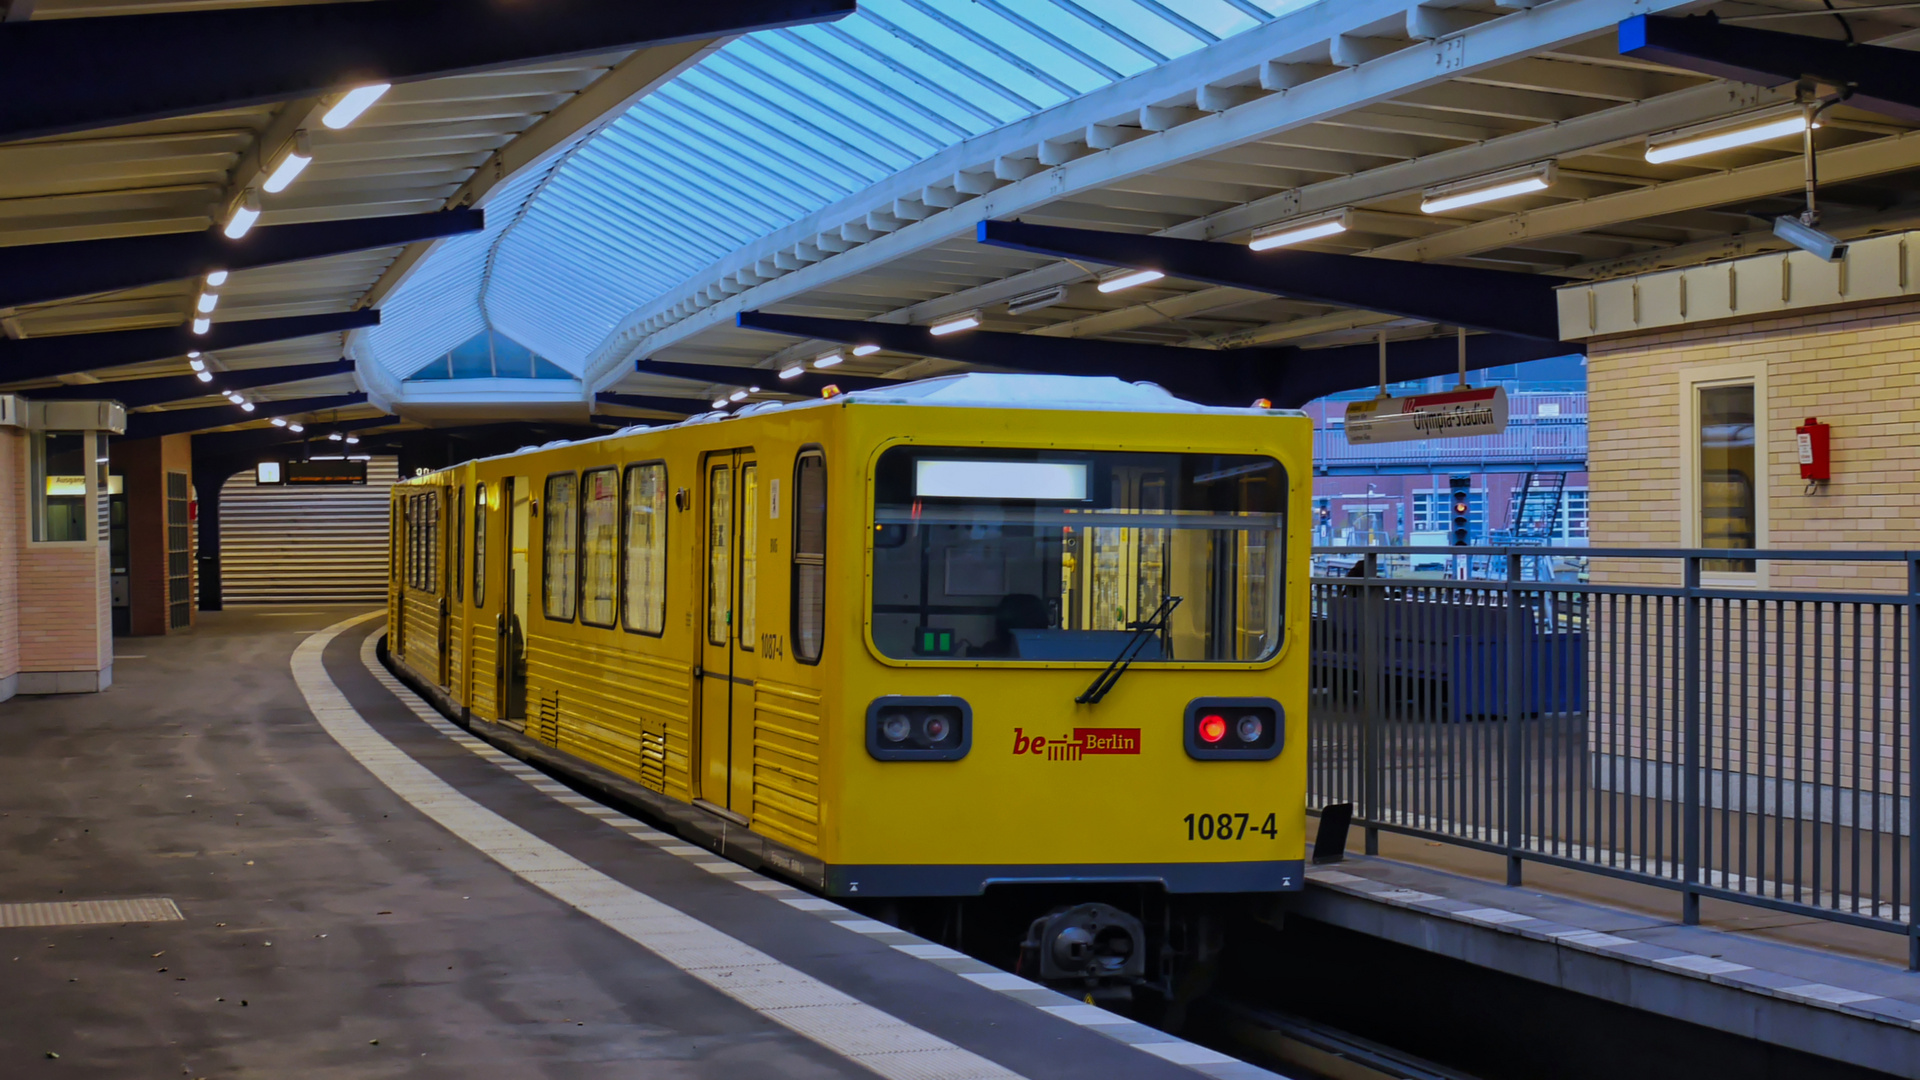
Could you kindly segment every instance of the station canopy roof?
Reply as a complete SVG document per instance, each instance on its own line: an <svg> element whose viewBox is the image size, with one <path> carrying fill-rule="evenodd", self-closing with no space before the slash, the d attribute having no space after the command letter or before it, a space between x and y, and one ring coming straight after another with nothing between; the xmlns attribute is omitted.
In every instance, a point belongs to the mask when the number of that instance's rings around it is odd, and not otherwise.
<svg viewBox="0 0 1920 1080"><path fill-rule="evenodd" d="M835 23L747 34L734 40L644 98L546 170L521 177L489 198L487 231L444 243L383 301L384 323L360 336L358 357L399 375L489 327L507 333L576 376L623 317L683 285L702 268L967 140L1001 129L1265 23L1312 0L991 0L961 4L935 0L863 0L857 13Z"/></svg>

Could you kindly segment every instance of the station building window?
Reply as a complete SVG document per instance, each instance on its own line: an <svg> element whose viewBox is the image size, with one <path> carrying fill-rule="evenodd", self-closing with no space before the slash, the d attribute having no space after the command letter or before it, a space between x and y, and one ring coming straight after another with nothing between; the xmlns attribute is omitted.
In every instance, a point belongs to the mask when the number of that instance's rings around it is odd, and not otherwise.
<svg viewBox="0 0 1920 1080"><path fill-rule="evenodd" d="M573 621L576 601L576 476L570 472L547 477L545 488L543 539L543 592L544 612L547 618L562 621Z"/></svg>
<svg viewBox="0 0 1920 1080"><path fill-rule="evenodd" d="M819 662L824 642L827 485L824 457L818 450L801 453L795 465L794 502L794 532L791 547L792 571L792 651L796 660L810 664Z"/></svg>
<svg viewBox="0 0 1920 1080"><path fill-rule="evenodd" d="M88 507L91 492L88 463L89 437L85 432L35 432L30 451L32 508L31 539L37 542L80 542L88 540Z"/></svg>
<svg viewBox="0 0 1920 1080"><path fill-rule="evenodd" d="M624 498L624 547L623 600L625 627L630 631L657 636L664 632L666 605L667 475L664 463L652 463L629 466L626 471Z"/></svg>
<svg viewBox="0 0 1920 1080"><path fill-rule="evenodd" d="M616 557L620 524L618 511L619 493L618 472L613 467L588 471L582 477L581 518L581 597L580 618L583 624L599 627L613 627L616 615Z"/></svg>
<svg viewBox="0 0 1920 1080"><path fill-rule="evenodd" d="M1766 376L1764 364L1740 364L1685 370L1679 377L1686 424L1682 500L1686 547L1750 549L1766 546L1767 510L1765 463L1766 429ZM1701 571L1729 584L1754 584L1763 570L1751 559L1706 559Z"/></svg>

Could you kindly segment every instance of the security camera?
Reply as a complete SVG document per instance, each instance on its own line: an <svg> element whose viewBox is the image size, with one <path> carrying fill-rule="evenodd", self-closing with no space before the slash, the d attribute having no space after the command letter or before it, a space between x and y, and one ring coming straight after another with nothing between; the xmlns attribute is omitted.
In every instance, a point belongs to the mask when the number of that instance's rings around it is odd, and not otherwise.
<svg viewBox="0 0 1920 1080"><path fill-rule="evenodd" d="M1773 233L1797 247L1829 262L1837 261L1844 256L1847 246L1832 236L1795 216L1781 215L1774 220Z"/></svg>

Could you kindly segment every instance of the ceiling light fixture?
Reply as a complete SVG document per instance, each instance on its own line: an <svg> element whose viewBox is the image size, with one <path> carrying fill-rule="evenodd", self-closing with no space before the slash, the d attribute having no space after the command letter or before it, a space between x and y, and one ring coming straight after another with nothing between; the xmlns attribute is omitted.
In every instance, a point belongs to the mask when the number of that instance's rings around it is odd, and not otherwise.
<svg viewBox="0 0 1920 1080"><path fill-rule="evenodd" d="M234 203L222 233L230 239L240 239L250 231L261 215L260 203L257 193L249 189Z"/></svg>
<svg viewBox="0 0 1920 1080"><path fill-rule="evenodd" d="M196 371L196 378L203 383L208 383L212 381L212 373L204 370Z"/></svg>
<svg viewBox="0 0 1920 1080"><path fill-rule="evenodd" d="M862 357L872 355L881 351L881 346L874 344L861 344L853 347L850 351L853 356L858 357Z"/></svg>
<svg viewBox="0 0 1920 1080"><path fill-rule="evenodd" d="M205 284L210 287L218 287L224 285L229 277L229 271L222 269L209 272L205 276Z"/></svg>
<svg viewBox="0 0 1920 1080"><path fill-rule="evenodd" d="M1022 315L1050 307L1064 301L1068 294L1067 286L1056 286L1052 288L1020 295L1008 301L1007 310L1009 315Z"/></svg>
<svg viewBox="0 0 1920 1080"><path fill-rule="evenodd" d="M261 186L266 193L278 193L285 190L312 162L313 156L306 131L297 131L279 160Z"/></svg>
<svg viewBox="0 0 1920 1080"><path fill-rule="evenodd" d="M391 89L391 83L377 83L355 88L349 91L323 115L322 122L328 129L339 130L348 126Z"/></svg>
<svg viewBox="0 0 1920 1080"><path fill-rule="evenodd" d="M199 359L189 359L190 368L197 373L206 371L206 365L204 361ZM198 354L190 354L196 356Z"/></svg>
<svg viewBox="0 0 1920 1080"><path fill-rule="evenodd" d="M1108 274L1101 278L1096 289L1103 294L1117 292L1164 278L1165 274L1161 271L1150 269L1127 269Z"/></svg>
<svg viewBox="0 0 1920 1080"><path fill-rule="evenodd" d="M744 390L735 390L729 395L727 400L734 402L738 402L744 400L748 395L748 391Z"/></svg>
<svg viewBox="0 0 1920 1080"><path fill-rule="evenodd" d="M1732 148L1804 133L1807 129L1806 110L1795 104L1786 110L1772 109L1732 119L1699 124L1649 136L1644 160L1657 164L1690 158Z"/></svg>
<svg viewBox="0 0 1920 1080"><path fill-rule="evenodd" d="M288 431L295 433L301 433L305 430L303 425L296 422L288 424Z"/></svg>
<svg viewBox="0 0 1920 1080"><path fill-rule="evenodd" d="M209 314L216 308L219 301L219 294L215 292L202 292L196 302L196 310L203 314Z"/></svg>
<svg viewBox="0 0 1920 1080"><path fill-rule="evenodd" d="M349 445L357 445L360 441L356 436L348 435L344 440L345 443Z"/></svg>
<svg viewBox="0 0 1920 1080"><path fill-rule="evenodd" d="M944 336L980 327L982 321L981 312L977 309L945 317L929 326L928 331L932 336Z"/></svg>
<svg viewBox="0 0 1920 1080"><path fill-rule="evenodd" d="M1432 214L1544 190L1551 186L1557 175L1557 164L1551 160L1436 186L1425 190L1420 207L1422 212Z"/></svg>
<svg viewBox="0 0 1920 1080"><path fill-rule="evenodd" d="M724 409L728 404L728 398L721 397L712 401L712 407L716 409Z"/></svg>
<svg viewBox="0 0 1920 1080"><path fill-rule="evenodd" d="M845 356L837 351L818 355L813 361L813 366L817 369L828 368L840 364L845 360Z"/></svg>
<svg viewBox="0 0 1920 1080"><path fill-rule="evenodd" d="M343 441L344 437L340 432L329 433L328 438L331 441Z"/></svg>
<svg viewBox="0 0 1920 1080"><path fill-rule="evenodd" d="M1248 246L1252 251L1265 251L1345 233L1351 226L1351 209L1344 207L1334 211L1291 220L1264 227L1254 232Z"/></svg>
<svg viewBox="0 0 1920 1080"><path fill-rule="evenodd" d="M804 373L804 368L799 366L782 369L778 374L778 377L783 380L790 380L798 377Z"/></svg>
<svg viewBox="0 0 1920 1080"><path fill-rule="evenodd" d="M246 412L251 413L255 411L256 407L252 402L243 401L238 404L242 410Z"/></svg>
<svg viewBox="0 0 1920 1080"><path fill-rule="evenodd" d="M204 335L209 332L211 323L209 318L203 317L197 317L192 320L192 332L196 335Z"/></svg>

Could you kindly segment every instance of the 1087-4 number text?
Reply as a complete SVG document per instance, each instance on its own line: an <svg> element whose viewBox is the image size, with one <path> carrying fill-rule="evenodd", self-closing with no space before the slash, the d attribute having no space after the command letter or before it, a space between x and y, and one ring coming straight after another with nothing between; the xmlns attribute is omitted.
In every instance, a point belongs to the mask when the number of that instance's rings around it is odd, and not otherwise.
<svg viewBox="0 0 1920 1080"><path fill-rule="evenodd" d="M1244 813L1190 814L1183 818L1188 840L1243 840L1250 832L1273 840L1278 835L1275 813L1268 813L1262 821L1255 822L1255 815Z"/></svg>

